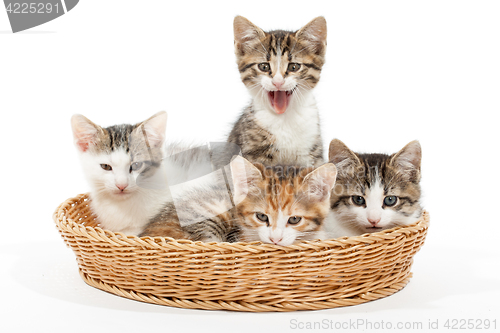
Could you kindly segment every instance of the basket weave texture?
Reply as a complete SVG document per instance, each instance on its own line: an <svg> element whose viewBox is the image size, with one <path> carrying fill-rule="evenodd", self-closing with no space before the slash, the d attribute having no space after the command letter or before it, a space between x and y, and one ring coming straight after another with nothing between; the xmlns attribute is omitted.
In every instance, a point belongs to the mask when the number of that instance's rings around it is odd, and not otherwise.
<svg viewBox="0 0 500 333"><path fill-rule="evenodd" d="M415 224L407 227L400 227L361 236L322 241L306 241L285 247L257 242L249 243L206 243L172 239L128 236L99 228L91 211L87 193L64 201L54 212L54 220L63 239L76 255L81 277L89 285L120 296L140 301L176 307L196 309L247 311L285 311L325 309L359 304L388 296L400 290L408 283L414 254L423 246L429 223L429 214L424 212L422 219Z"/></svg>

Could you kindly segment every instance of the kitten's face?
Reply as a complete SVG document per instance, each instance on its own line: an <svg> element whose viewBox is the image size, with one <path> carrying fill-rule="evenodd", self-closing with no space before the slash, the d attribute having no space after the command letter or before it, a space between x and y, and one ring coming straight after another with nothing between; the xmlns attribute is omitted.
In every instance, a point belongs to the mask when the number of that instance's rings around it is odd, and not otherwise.
<svg viewBox="0 0 500 333"><path fill-rule="evenodd" d="M101 195L114 200L125 200L145 190L136 184L137 176L148 172L158 164L162 157L162 148L166 119L166 113L159 113L146 121L135 125L118 125L105 128L100 127L81 115L72 116L72 124L76 147L79 151L85 175L90 184L94 194Z"/></svg>
<svg viewBox="0 0 500 333"><path fill-rule="evenodd" d="M235 188L235 200L239 214L243 219L242 232L244 241L252 241L259 240L265 243L287 246L304 239L315 239L318 231L322 229L323 221L329 212L329 199L331 190L335 182L336 170L334 164L328 163L313 171L312 168L302 169L295 167L278 167L266 168L258 164L245 163L247 180L242 182L238 177L241 173L232 161L231 166Z"/></svg>
<svg viewBox="0 0 500 333"><path fill-rule="evenodd" d="M345 226L357 230L360 234L374 232L398 226L411 224L417 221L421 214L422 209L419 203L420 197L420 169L421 151L419 143L415 141L407 145L399 152L390 156L382 154L358 154L351 152L340 140L333 140L330 145L330 152L329 159L336 164L339 172L336 185L332 192L331 207L337 221Z"/></svg>
<svg viewBox="0 0 500 333"><path fill-rule="evenodd" d="M265 32L241 16L237 16L234 21L235 49L238 66L243 83L247 86L255 101L277 114L282 114L288 109L301 104L310 90L314 88L319 80L321 69L323 65L326 46L326 20L322 17L318 17L296 32L278 30L269 32Z"/></svg>

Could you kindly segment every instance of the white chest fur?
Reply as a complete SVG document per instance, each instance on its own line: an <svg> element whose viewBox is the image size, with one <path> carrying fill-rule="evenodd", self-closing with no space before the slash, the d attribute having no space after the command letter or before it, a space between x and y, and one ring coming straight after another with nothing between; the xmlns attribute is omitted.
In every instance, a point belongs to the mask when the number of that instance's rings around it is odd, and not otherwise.
<svg viewBox="0 0 500 333"><path fill-rule="evenodd" d="M120 232L126 235L137 235L141 233L145 226L161 209L168 200L168 194L163 191L148 190L147 193L136 193L131 198L123 199L118 199L113 198L108 195L100 195L95 193L91 193L91 204L92 211L96 214L103 229L111 230L115 232Z"/></svg>
<svg viewBox="0 0 500 333"><path fill-rule="evenodd" d="M300 164L312 164L310 153L311 149L316 142L320 134L319 121L319 115L314 98L311 93L305 102L300 105L291 105L284 114L277 114L262 106L254 102L254 108L256 123L274 136L274 147L280 151L279 159L281 163Z"/></svg>

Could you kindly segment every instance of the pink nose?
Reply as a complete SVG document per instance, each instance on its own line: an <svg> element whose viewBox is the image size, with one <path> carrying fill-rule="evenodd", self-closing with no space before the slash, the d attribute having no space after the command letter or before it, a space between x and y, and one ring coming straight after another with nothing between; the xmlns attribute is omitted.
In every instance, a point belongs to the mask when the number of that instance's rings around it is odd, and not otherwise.
<svg viewBox="0 0 500 333"><path fill-rule="evenodd" d="M275 244L279 243L282 239L282 238L277 239L279 238L271 238L271 241Z"/></svg>
<svg viewBox="0 0 500 333"><path fill-rule="evenodd" d="M282 86L284 82L282 81L277 82L279 81L273 81L273 85L279 90Z"/></svg>
<svg viewBox="0 0 500 333"><path fill-rule="evenodd" d="M116 184L116 187L122 191L123 191L127 188L128 184Z"/></svg>
<svg viewBox="0 0 500 333"><path fill-rule="evenodd" d="M369 223L373 224L371 225L375 227L380 221L380 218L376 219L372 219L368 218Z"/></svg>

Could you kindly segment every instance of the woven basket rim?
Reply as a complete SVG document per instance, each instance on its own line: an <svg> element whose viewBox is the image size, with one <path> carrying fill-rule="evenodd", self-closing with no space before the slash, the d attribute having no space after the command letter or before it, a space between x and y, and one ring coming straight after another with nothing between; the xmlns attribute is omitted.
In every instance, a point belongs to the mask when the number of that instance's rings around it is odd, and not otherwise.
<svg viewBox="0 0 500 333"><path fill-rule="evenodd" d="M180 246L185 249L190 248L194 250L203 250L204 248L221 249L245 250L251 252L273 252L277 251L288 252L292 252L315 249L320 249L338 247L346 248L362 244L363 246L390 239L395 239L403 235L415 234L429 227L429 213L424 210L421 218L416 223L406 226L400 226L373 233L367 233L359 236L343 237L325 240L308 240L287 246L282 246L263 243L259 241L249 242L237 242L233 243L221 242L211 242L193 241L185 239L176 239L168 237L140 237L132 235L126 235L122 233L103 229L98 226L93 226L85 225L66 217L65 211L77 202L90 200L89 193L84 193L67 199L57 207L53 215L54 221L58 224L68 224L72 230L82 235L92 236L94 238L116 244L120 244L125 246L162 247L166 245L173 246Z"/></svg>
<svg viewBox="0 0 500 333"><path fill-rule="evenodd" d="M82 279L91 286L124 297L149 303L192 309L244 311L258 312L275 311L315 310L355 305L389 296L402 289L410 281L413 258L424 243L429 224L429 214L424 212L421 220L410 226L398 227L370 234L326 240L305 241L289 246L280 246L255 242L222 243L193 241L159 237L139 237L115 233L98 227L90 207L88 194L81 194L62 202L53 214L54 221L66 245L74 251Z"/></svg>

